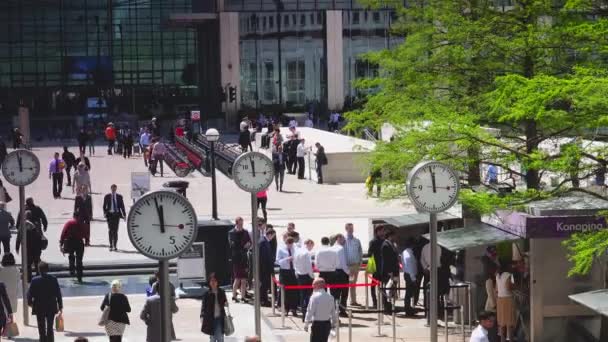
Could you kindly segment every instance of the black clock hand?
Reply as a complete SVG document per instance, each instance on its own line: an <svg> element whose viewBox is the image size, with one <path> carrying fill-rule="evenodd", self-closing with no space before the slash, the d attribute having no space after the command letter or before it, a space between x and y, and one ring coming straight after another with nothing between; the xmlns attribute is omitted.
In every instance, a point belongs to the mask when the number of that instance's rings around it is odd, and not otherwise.
<svg viewBox="0 0 608 342"><path fill-rule="evenodd" d="M437 190L435 176L434 172L430 171L431 176L432 184L433 193L436 193L436 188Z"/></svg>
<svg viewBox="0 0 608 342"><path fill-rule="evenodd" d="M17 158L19 167L19 171L22 172L23 172L22 158L18 155L17 154Z"/></svg>
<svg viewBox="0 0 608 342"><path fill-rule="evenodd" d="M444 187L440 186L435 186L434 189L444 189L449 190L453 188L449 186ZM433 188L433 186L426 186L429 188Z"/></svg>
<svg viewBox="0 0 608 342"><path fill-rule="evenodd" d="M159 223L161 233L165 234L165 228L163 211L163 207L161 206L159 206L158 201L155 197L154 200L154 201L156 209L159 219Z"/></svg>
<svg viewBox="0 0 608 342"><path fill-rule="evenodd" d="M164 227L171 227L178 228L182 228L185 226L182 224L178 225L164 224ZM152 224L152 226L160 226L160 224Z"/></svg>
<svg viewBox="0 0 608 342"><path fill-rule="evenodd" d="M253 160L254 159L250 159L250 162L252 170L252 176L255 177L256 175L255 168L255 164Z"/></svg>

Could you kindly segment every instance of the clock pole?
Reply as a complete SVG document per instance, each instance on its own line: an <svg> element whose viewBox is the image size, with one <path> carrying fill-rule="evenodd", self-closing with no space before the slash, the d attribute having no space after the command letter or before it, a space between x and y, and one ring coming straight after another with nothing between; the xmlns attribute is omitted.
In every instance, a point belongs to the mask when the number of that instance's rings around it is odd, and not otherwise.
<svg viewBox="0 0 608 342"><path fill-rule="evenodd" d="M430 284L430 316L431 342L438 342L438 329L437 325L438 313L438 272L437 268L438 264L437 255L437 213L430 213L430 250L431 256L430 261L431 265L430 278L431 279Z"/></svg>
<svg viewBox="0 0 608 342"><path fill-rule="evenodd" d="M170 290L169 273L168 260L160 260L159 263L159 286L158 290L160 295L161 307L161 333L163 342L171 342L171 299L172 301Z"/></svg>
<svg viewBox="0 0 608 342"><path fill-rule="evenodd" d="M256 335L261 337L261 314L260 291L260 281L259 249L260 231L257 225L257 198L256 193L251 192L251 203L253 243L253 269L254 274L253 278L254 286L254 311L255 331Z"/></svg>
<svg viewBox="0 0 608 342"><path fill-rule="evenodd" d="M28 269L29 265L27 258L28 253L27 248L27 234L25 230L25 187L21 185L19 188L19 192L20 216L21 220L18 228L21 234L21 247L22 281L22 303L23 321L25 326L29 325L29 308L27 304L28 277L29 271Z"/></svg>

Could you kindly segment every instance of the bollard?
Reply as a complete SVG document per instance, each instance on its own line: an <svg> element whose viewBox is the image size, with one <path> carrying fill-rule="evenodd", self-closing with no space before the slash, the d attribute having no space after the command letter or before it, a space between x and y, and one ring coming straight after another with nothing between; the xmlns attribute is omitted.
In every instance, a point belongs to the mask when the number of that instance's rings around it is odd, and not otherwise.
<svg viewBox="0 0 608 342"><path fill-rule="evenodd" d="M335 332L336 336L336 341L339 342L340 342L340 319L338 318L337 320ZM336 301L336 310L339 310L340 306L340 303L337 299Z"/></svg>
<svg viewBox="0 0 608 342"><path fill-rule="evenodd" d="M382 299L381 295L380 286L376 286L377 296L377 304L378 316L377 320L378 328L378 337L382 337L381 327L382 323L383 325L382 306Z"/></svg>
<svg viewBox="0 0 608 342"><path fill-rule="evenodd" d="M271 297L272 315L275 316L276 316L275 307L275 293L276 289L273 276L271 274Z"/></svg>
<svg viewBox="0 0 608 342"><path fill-rule="evenodd" d="M447 306L444 302L444 316L445 334L445 342L448 342L449 335L448 322L448 311Z"/></svg>
<svg viewBox="0 0 608 342"><path fill-rule="evenodd" d="M281 322L282 328L285 328L285 315L286 317L285 308L285 290L284 285L281 284L280 289L281 287Z"/></svg>
<svg viewBox="0 0 608 342"><path fill-rule="evenodd" d="M369 290L368 283L368 274L369 273L365 272L365 308L366 310L369 309L369 299L368 288ZM372 290L373 292L373 287Z"/></svg>
<svg viewBox="0 0 608 342"><path fill-rule="evenodd" d="M348 342L352 342L352 309L348 309L347 314L348 312Z"/></svg>
<svg viewBox="0 0 608 342"><path fill-rule="evenodd" d="M464 318L464 305L462 305L460 309L461 328L462 338L463 336L463 341L466 341L465 329Z"/></svg>
<svg viewBox="0 0 608 342"><path fill-rule="evenodd" d="M391 296L392 302L392 326L393 338L393 342L396 342L396 306L395 308L396 300L396 296L394 295Z"/></svg>
<svg viewBox="0 0 608 342"><path fill-rule="evenodd" d="M469 330L473 331L472 330L472 306L471 285L471 283L467 283L467 289L468 309L468 321L467 323L469 327Z"/></svg>

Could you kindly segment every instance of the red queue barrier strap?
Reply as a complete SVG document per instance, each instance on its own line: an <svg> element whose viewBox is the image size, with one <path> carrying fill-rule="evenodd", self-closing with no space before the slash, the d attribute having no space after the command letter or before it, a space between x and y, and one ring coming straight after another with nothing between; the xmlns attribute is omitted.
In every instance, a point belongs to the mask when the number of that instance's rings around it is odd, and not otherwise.
<svg viewBox="0 0 608 342"><path fill-rule="evenodd" d="M327 284L326 287L330 289L335 288L346 288L363 287L367 287L376 286L380 285L380 282L371 276L369 276L371 283L367 284L363 283L349 284ZM309 289L313 289L313 285L282 285L273 275L272 280L277 286L282 287L286 290L294 290Z"/></svg>

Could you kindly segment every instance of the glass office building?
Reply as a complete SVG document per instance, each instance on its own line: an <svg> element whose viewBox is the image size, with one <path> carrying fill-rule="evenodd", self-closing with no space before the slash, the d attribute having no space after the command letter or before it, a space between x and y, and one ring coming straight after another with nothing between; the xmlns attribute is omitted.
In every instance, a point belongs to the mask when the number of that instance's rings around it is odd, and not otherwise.
<svg viewBox="0 0 608 342"><path fill-rule="evenodd" d="M79 115L86 111L86 99L97 96L108 101L108 112L175 114L182 105L196 105L208 116L227 115L233 118L239 113L261 112L312 111L319 115L329 110L341 110L357 94L351 83L355 78L377 74L378 68L360 59L362 53L391 47L401 40L389 34L395 15L388 9L367 10L354 1L296 0L59 0L3 0L0 6L0 111L13 116L19 104L29 106L34 115ZM222 102L221 95L230 86L237 87L237 103Z"/></svg>

